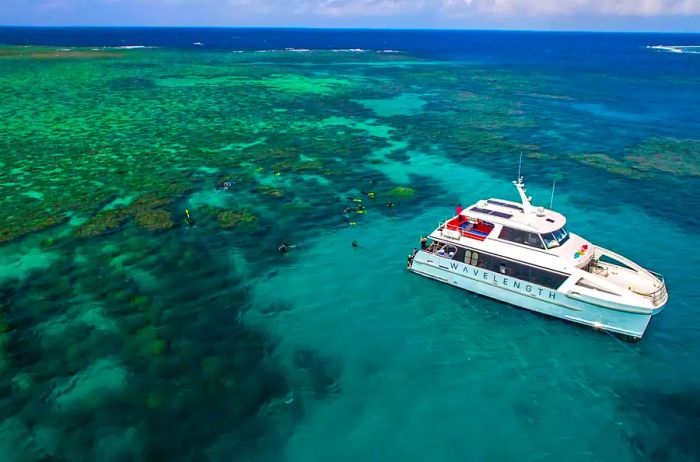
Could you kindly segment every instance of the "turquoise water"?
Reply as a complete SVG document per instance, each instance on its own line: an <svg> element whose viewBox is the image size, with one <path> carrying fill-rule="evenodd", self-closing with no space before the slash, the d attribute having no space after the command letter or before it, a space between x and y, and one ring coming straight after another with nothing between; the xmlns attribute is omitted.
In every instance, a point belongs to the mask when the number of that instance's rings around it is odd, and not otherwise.
<svg viewBox="0 0 700 462"><path fill-rule="evenodd" d="M291 460L532 460L692 461L700 459L700 325L697 321L699 269L700 62L696 56L646 47L688 44L688 36L394 32L357 32L357 44L344 33L244 31L246 47L221 41L221 31L188 30L166 40L167 30L58 33L49 44L41 31L0 30L7 43L33 43L47 47L0 47L0 112L4 121L0 134L0 348L0 460ZM473 295L406 272L406 254L460 203L465 205L486 197L517 198L513 184L522 151L522 170L535 203L548 205L553 178L557 180L553 207L568 217L568 229L665 275L671 297L665 311L654 318L638 344ZM127 44L161 45L152 49L101 49L121 32ZM360 197L368 213L342 215ZM194 50L179 42L184 35L209 46ZM282 240L294 246L285 256L276 250ZM191 211L196 226L183 223L184 209ZM366 51L327 51L363 47Z"/></svg>

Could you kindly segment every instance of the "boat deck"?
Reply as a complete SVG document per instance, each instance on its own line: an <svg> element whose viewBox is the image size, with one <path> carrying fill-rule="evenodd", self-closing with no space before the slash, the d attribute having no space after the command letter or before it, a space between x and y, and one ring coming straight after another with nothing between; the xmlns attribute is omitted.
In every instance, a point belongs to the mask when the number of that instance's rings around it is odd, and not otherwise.
<svg viewBox="0 0 700 462"><path fill-rule="evenodd" d="M481 241L485 240L486 238L495 227L491 224L478 220L475 222L470 221L468 218L461 215L458 215L445 223L445 227L450 230L457 231L463 236Z"/></svg>

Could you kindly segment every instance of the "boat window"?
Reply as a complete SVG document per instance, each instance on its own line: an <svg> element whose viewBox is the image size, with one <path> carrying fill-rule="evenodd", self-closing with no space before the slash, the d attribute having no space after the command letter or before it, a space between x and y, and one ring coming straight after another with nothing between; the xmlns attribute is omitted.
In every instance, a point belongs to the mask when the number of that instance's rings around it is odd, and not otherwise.
<svg viewBox="0 0 700 462"><path fill-rule="evenodd" d="M514 261L498 256L483 253L479 255L476 251L467 250L465 253L465 263L487 270L495 272L517 279L553 289L560 287L568 277L567 275L528 265L524 263ZM471 259L467 262L469 253L471 253Z"/></svg>
<svg viewBox="0 0 700 462"><path fill-rule="evenodd" d="M560 245L561 245L568 240L569 236L569 234L564 227L561 228L551 233L554 237L558 243Z"/></svg>
<svg viewBox="0 0 700 462"><path fill-rule="evenodd" d="M532 233L526 231L503 226L498 238L508 241L543 249L545 248L539 235L540 234Z"/></svg>
<svg viewBox="0 0 700 462"><path fill-rule="evenodd" d="M559 243L556 239L552 233L546 233L541 235L547 249L549 249L560 246L559 245Z"/></svg>

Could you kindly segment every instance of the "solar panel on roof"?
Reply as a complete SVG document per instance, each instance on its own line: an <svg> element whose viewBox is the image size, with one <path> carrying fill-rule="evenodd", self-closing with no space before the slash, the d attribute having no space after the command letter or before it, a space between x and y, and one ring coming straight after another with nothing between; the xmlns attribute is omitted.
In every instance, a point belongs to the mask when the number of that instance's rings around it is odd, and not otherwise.
<svg viewBox="0 0 700 462"><path fill-rule="evenodd" d="M523 211L523 208L517 205L503 202L495 200L487 200L487 202L496 205L521 211Z"/></svg>
<svg viewBox="0 0 700 462"><path fill-rule="evenodd" d="M469 211L495 216L508 219L512 217L512 214L508 214L503 212L496 211L489 209L478 207L472 207Z"/></svg>

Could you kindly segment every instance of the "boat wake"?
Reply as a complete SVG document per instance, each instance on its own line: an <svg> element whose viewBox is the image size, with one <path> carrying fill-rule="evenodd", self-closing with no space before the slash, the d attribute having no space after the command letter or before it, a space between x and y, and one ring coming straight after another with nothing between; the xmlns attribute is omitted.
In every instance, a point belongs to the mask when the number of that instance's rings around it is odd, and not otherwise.
<svg viewBox="0 0 700 462"><path fill-rule="evenodd" d="M700 46L696 45L651 45L646 47L646 48L655 50L660 51L676 53L695 54L700 54Z"/></svg>

